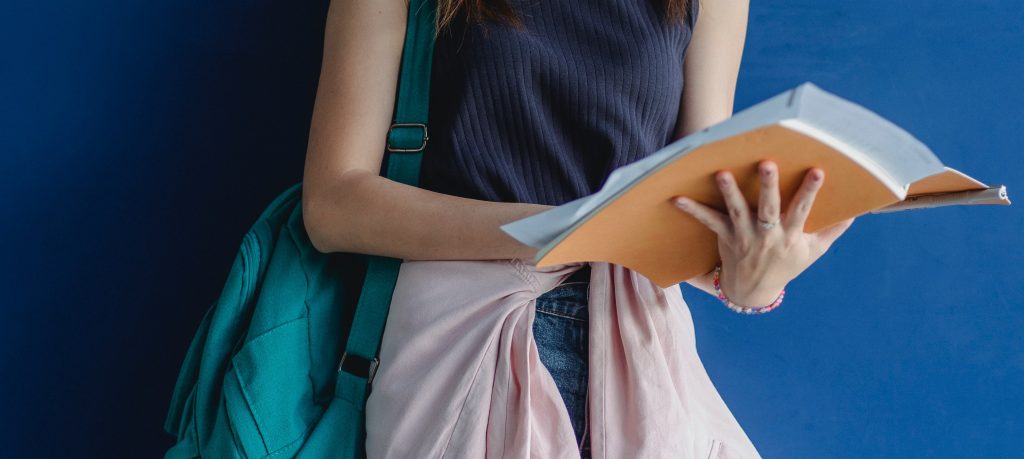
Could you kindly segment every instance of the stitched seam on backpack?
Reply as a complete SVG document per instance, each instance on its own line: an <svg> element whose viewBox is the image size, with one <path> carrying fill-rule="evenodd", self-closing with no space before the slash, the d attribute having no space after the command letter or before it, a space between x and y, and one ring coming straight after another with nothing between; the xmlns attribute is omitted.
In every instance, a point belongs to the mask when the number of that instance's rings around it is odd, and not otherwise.
<svg viewBox="0 0 1024 459"><path fill-rule="evenodd" d="M261 442L265 451L269 451L269 446L265 437L264 433L260 427L260 422L253 407L252 399L245 389L245 385L242 380L237 368L234 368L234 375L246 404L249 408L250 415L256 425L256 430L260 437ZM259 272L260 249L257 232L251 231L243 237L243 245L244 247L248 241L248 245L254 253L258 278ZM255 280L249 279L247 282L245 274L248 272L248 264L252 264L252 260L248 260L245 256L246 252L243 247L242 257L242 261L243 277L239 296L243 302L247 301L245 293L248 288L247 284L252 283L255 285ZM252 341L277 329L277 326L251 339L245 340L249 333L248 327L243 336L241 345L235 351L239 351ZM237 430L232 429L232 433L236 441L241 442ZM233 367L233 359L239 354L236 352L231 357ZM229 423L232 422L229 415L227 419Z"/></svg>
<svg viewBox="0 0 1024 459"><path fill-rule="evenodd" d="M306 294L303 302L305 311L304 318L306 318L307 354L310 364L310 368L312 368L312 337L310 334L310 318L311 318L309 301L310 283L309 276L306 270L302 270L303 277L305 281L305 286ZM271 458L283 454L297 443L305 439L312 429L316 427L317 423L314 423L307 427L305 431L295 439L291 441L265 456L265 458ZM295 247L295 249L301 253L300 244L292 231L288 231L289 237ZM311 375L307 374L307 379L311 389L311 393L315 398L316 389L313 383Z"/></svg>
<svg viewBox="0 0 1024 459"><path fill-rule="evenodd" d="M260 417L258 408L262 406L258 402L258 400L253 398L246 389L247 386L243 382L239 373L236 368L235 376L239 383L239 388L245 399L251 414L256 424L256 429L259 434L264 445L264 449L270 452L263 426L265 421ZM278 333L285 327L299 320L306 320L308 317L301 317L292 319L278 325L258 335L242 346L244 347L259 339ZM283 447L274 451L280 451ZM288 443L294 443L294 440ZM302 438L301 434L298 438Z"/></svg>
<svg viewBox="0 0 1024 459"><path fill-rule="evenodd" d="M269 458L283 454L289 449L293 447L297 443L306 439L312 428L316 426L316 424L313 424L304 431L299 437L265 456L265 458Z"/></svg>
<svg viewBox="0 0 1024 459"><path fill-rule="evenodd" d="M314 368L313 361L313 354L312 350L314 341L311 332L312 324L312 317L310 303L310 286L312 285L307 271L303 269L302 272L305 283L305 292L304 301L305 317L307 317L306 329L307 341L307 357L310 369ZM315 404L317 396L317 391L312 376L312 371L307 374L307 381L310 387L310 393L312 394L314 403ZM289 236L298 252L302 253L299 249L301 245L294 232L289 231ZM307 431L311 428L312 427L307 427ZM312 426L316 426L315 422Z"/></svg>

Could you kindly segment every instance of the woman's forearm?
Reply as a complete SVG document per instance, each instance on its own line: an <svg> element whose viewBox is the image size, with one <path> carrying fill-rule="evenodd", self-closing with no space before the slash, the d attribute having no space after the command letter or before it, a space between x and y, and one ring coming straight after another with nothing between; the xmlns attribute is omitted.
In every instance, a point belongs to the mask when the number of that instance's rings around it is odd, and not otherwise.
<svg viewBox="0 0 1024 459"><path fill-rule="evenodd" d="M547 209L552 206L535 204L494 202L464 198L430 191L394 181L365 170L350 170L327 185L304 191L303 202L304 220L312 242L321 252L350 252L380 255L409 260L468 260L533 257L537 249L522 244L502 231L498 226Z"/></svg>

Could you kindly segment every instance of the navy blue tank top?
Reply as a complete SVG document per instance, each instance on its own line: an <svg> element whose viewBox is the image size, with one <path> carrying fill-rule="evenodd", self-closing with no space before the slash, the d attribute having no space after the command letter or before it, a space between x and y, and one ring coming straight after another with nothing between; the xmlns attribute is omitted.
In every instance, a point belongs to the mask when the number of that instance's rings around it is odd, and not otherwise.
<svg viewBox="0 0 1024 459"><path fill-rule="evenodd" d="M456 196L492 201L559 205L597 191L613 169L645 157L673 140L683 86L683 61L699 9L697 0L691 0L690 23L662 21L663 13L651 0L510 0L526 27L523 31L490 20L482 24L467 24L461 13L450 30L441 31L434 46L428 126L430 138L424 151L419 187Z"/></svg>

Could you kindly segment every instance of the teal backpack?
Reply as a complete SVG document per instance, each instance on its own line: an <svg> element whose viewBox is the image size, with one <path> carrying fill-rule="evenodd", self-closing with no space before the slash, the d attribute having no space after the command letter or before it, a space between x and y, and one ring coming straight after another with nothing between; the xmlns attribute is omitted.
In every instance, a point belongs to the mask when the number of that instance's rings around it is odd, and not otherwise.
<svg viewBox="0 0 1024 459"><path fill-rule="evenodd" d="M190 345L176 383L164 428L177 441L166 453L165 458L267 458L271 457L338 458L365 457L364 407L378 362L377 354L402 259L350 253L321 253L312 246L302 222L301 183L292 186L271 203L243 238L221 294L206 313ZM385 164L386 177L417 187L421 156L426 143L431 59L434 45L435 0L411 0L394 119L387 137Z"/></svg>

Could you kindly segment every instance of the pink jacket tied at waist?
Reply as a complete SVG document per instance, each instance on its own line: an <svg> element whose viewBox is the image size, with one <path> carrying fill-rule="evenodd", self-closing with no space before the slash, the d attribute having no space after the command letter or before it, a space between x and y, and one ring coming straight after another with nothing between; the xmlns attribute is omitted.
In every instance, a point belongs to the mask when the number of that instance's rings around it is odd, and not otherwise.
<svg viewBox="0 0 1024 459"><path fill-rule="evenodd" d="M401 267L380 352L380 364L366 408L368 458L580 458L572 425L553 379L540 360L532 332L536 298L555 287L583 265L576 263L540 268L526 260L516 258L499 260L405 261ZM589 405L592 458L760 458L756 450L712 384L698 356L691 316L678 285L663 289L640 274L618 264L594 262L589 290Z"/></svg>

